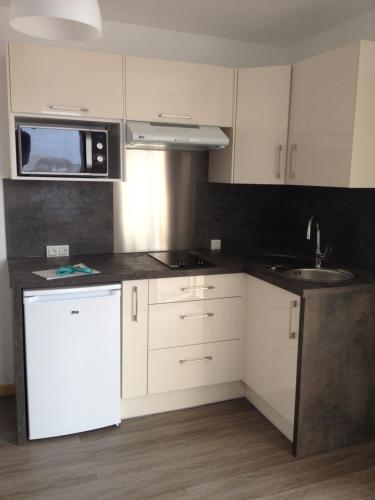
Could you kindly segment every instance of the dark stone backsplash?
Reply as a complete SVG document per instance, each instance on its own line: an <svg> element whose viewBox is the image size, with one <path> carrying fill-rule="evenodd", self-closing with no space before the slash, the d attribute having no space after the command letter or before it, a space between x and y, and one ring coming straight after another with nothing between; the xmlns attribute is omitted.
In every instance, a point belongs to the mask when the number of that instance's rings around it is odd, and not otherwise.
<svg viewBox="0 0 375 500"><path fill-rule="evenodd" d="M221 238L223 250L251 253L258 249L287 249L298 253L313 254L315 247L315 233L311 242L306 240L306 225L310 215L317 215L320 221L322 236L322 249L329 243L335 247L331 262L375 271L375 189L353 189L287 186L235 185L208 183L199 183L197 193L196 228L196 248L208 248L211 238ZM112 253L113 249L113 196L112 183L92 182L15 181L3 180L8 257L21 257L44 256L46 244L69 244L71 255Z"/></svg>
<svg viewBox="0 0 375 500"><path fill-rule="evenodd" d="M197 248L208 248L211 237L222 239L222 250L245 251L252 251L257 248L272 248L278 245L280 240L280 223L283 186L245 185L234 185L215 183L202 183L198 185L197 198L196 243Z"/></svg>
<svg viewBox="0 0 375 500"><path fill-rule="evenodd" d="M358 189L286 186L283 191L282 204L282 228L280 246L290 248L299 252L313 254L316 245L315 230L311 241L306 240L306 226L310 215L315 215L319 218L321 231L322 249L328 244L333 245L334 249L331 259L332 263L356 267L375 271L375 189Z"/></svg>
<svg viewBox="0 0 375 500"><path fill-rule="evenodd" d="M375 271L375 189L358 189L288 186L232 185L208 183L199 185L197 215L197 247L208 247L210 238L221 238L223 249L232 250L239 250L250 253L257 249L283 249L302 254L313 255L316 246L315 229L311 241L306 240L306 227L310 215L316 215L320 221L323 250L330 243L334 249L330 260L332 264L351 266Z"/></svg>
<svg viewBox="0 0 375 500"><path fill-rule="evenodd" d="M105 253L113 253L113 194L112 183L95 182L43 181L24 181L3 179L7 246L7 257L36 257L45 256L45 245L70 244L70 255Z"/></svg>

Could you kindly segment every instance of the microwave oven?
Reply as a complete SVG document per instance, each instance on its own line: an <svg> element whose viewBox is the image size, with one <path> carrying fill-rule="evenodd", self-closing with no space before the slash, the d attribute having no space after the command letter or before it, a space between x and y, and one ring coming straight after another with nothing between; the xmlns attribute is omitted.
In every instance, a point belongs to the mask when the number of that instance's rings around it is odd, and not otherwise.
<svg viewBox="0 0 375 500"><path fill-rule="evenodd" d="M25 176L51 177L55 176L72 177L108 177L108 131L103 128L66 126L62 126L50 124L43 125L39 124L18 123L16 128L17 158L18 175Z"/></svg>

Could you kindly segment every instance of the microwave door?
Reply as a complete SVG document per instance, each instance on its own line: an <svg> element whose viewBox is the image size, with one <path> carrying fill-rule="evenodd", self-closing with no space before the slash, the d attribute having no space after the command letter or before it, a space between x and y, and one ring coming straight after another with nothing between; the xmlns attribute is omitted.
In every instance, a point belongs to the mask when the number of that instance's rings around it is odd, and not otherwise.
<svg viewBox="0 0 375 500"><path fill-rule="evenodd" d="M87 153L87 138L86 131L76 130L77 129L30 126L18 126L18 138L19 170L21 175L44 176L80 176L91 175L86 171Z"/></svg>

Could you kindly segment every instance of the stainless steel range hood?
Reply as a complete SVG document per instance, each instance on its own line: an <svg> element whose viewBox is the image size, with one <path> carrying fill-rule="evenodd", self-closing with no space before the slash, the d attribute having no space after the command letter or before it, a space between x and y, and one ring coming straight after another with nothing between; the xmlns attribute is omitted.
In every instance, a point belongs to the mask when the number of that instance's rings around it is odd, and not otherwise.
<svg viewBox="0 0 375 500"><path fill-rule="evenodd" d="M133 149L140 149L167 150L174 149L191 151L198 150L202 151L212 149L222 149L229 145L229 139L219 127L211 126L188 124L161 123L155 122L127 121L127 128L126 139L127 147Z"/></svg>

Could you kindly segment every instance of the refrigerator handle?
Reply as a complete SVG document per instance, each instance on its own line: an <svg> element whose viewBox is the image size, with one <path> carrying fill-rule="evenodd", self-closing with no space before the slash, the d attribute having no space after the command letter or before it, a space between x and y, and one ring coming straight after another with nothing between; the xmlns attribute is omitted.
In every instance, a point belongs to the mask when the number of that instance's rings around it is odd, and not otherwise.
<svg viewBox="0 0 375 500"><path fill-rule="evenodd" d="M62 293L61 295L55 294L47 295L39 295L24 297L23 302L25 304L30 304L40 302L48 302L68 300L75 299L96 298L100 298L112 296L121 296L121 290L114 289L116 290L105 290L102 292L97 292L89 293L91 292L78 293L80 292L72 293Z"/></svg>

